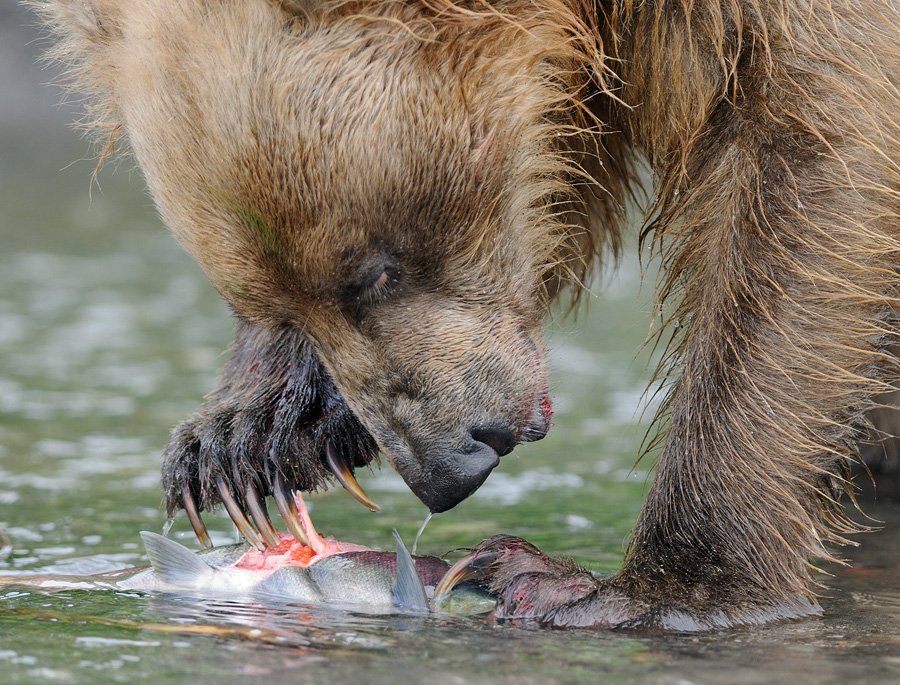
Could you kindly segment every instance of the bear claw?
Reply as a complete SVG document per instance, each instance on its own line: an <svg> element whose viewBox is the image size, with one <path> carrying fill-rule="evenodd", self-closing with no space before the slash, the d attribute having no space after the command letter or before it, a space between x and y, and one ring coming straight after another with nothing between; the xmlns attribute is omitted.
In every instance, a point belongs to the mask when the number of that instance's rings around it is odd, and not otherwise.
<svg viewBox="0 0 900 685"><path fill-rule="evenodd" d="M213 546L206 527L202 520L189 487L186 484L182 489L182 504L190 523L201 546L208 549Z"/></svg>
<svg viewBox="0 0 900 685"><path fill-rule="evenodd" d="M334 475L347 492L355 499L372 511L376 512L380 511L380 506L370 499L356 479L350 466L347 462L334 448L330 443L326 443L326 457L328 465Z"/></svg>

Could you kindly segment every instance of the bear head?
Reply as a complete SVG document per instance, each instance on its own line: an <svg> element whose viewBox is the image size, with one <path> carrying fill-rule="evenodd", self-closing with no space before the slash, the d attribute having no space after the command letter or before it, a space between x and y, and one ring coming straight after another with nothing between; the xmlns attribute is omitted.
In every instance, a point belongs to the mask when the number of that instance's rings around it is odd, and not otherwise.
<svg viewBox="0 0 900 685"><path fill-rule="evenodd" d="M543 438L550 424L546 358L540 328L549 303L564 283L585 274L595 242L587 225L595 195L585 170L597 156L585 153L587 96L597 68L596 33L578 22L566 3L515 1L493 3L393 2L163 2L121 3L99 0L76 4L84 29L69 45L97 98L97 125L126 136L164 220L239 316L263 326L290 324L302 330L347 403L412 490L433 511L444 511L474 492L515 443Z"/></svg>

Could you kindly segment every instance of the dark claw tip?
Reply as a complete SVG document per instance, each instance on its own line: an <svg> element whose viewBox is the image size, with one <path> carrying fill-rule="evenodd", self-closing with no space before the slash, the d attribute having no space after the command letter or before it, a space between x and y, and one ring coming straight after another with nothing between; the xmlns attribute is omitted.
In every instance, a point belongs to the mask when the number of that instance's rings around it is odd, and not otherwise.
<svg viewBox="0 0 900 685"><path fill-rule="evenodd" d="M201 546L208 549L213 546L206 527L201 518L194 499L190 491L189 486L185 485L182 491L182 504L190 523Z"/></svg>

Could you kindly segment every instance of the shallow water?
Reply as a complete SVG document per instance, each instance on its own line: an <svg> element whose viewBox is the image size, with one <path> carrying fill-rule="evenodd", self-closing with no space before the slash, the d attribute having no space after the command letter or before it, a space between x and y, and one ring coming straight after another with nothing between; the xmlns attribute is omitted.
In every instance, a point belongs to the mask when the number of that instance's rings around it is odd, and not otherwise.
<svg viewBox="0 0 900 685"><path fill-rule="evenodd" d="M194 410L211 387L231 331L228 314L198 270L162 228L128 163L101 177L102 190L88 197L89 161L59 171L83 154L84 146L60 129L55 119L45 127L0 127L0 525L13 547L0 553L0 573L96 573L145 563L137 532L163 528L158 458L170 427ZM320 608L275 611L239 605L107 592L67 592L48 597L29 591L0 590L0 682L244 682L257 675L274 681L352 683L590 683L606 680L629 683L899 682L900 670L900 505L887 499L864 508L889 529L863 538L864 546L847 552L856 562L852 568L831 567L824 619L702 636L649 637L526 629L461 619L369 617ZM556 428L546 440L515 450L474 497L430 523L419 543L419 554L440 554L500 531L524 536L549 553L568 555L601 573L615 570L647 487L651 463L633 464L648 423L641 420L648 354L635 354L650 322L649 284L639 296L640 275L633 260L626 260L616 277L605 279L578 331L563 322L551 327ZM426 512L389 467L359 478L383 511L372 515L338 490L311 498L314 519L323 533L390 550L392 527L411 542ZM232 525L223 516L206 516L214 542L234 541ZM186 521L179 517L172 535L193 545Z"/></svg>

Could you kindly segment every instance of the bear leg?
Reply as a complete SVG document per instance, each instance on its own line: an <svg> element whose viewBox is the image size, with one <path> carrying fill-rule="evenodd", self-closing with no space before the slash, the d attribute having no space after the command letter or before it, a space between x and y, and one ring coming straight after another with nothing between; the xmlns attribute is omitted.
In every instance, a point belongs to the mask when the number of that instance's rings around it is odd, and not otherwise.
<svg viewBox="0 0 900 685"><path fill-rule="evenodd" d="M501 594L498 617L528 619L555 626L703 630L807 616L819 612L811 558L832 558L827 546L860 529L848 519L838 498L852 487L849 470L868 427L866 414L878 394L891 390L897 376L895 312L900 301L900 183L896 86L887 75L900 74L900 56L894 44L900 16L888 3L833 2L673 3L624 3L609 16L623 70L620 98L641 105L622 114L622 126L645 151L657 177L657 196L649 228L666 267L659 303L673 334L662 372L675 378L660 418L667 426L655 478L619 574L602 580L558 564L517 538L491 538L464 563Z"/></svg>

